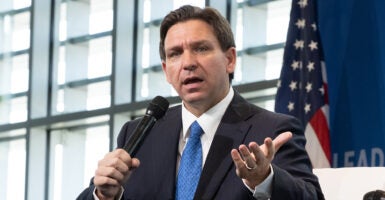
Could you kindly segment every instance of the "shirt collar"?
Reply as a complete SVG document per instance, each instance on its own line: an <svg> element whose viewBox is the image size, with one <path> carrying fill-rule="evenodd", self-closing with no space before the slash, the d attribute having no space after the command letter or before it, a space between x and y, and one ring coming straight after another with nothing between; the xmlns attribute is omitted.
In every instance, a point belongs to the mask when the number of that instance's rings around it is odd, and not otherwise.
<svg viewBox="0 0 385 200"><path fill-rule="evenodd" d="M184 103L182 105L182 118L183 126L182 130L184 140L188 137L187 134L189 128L194 121L197 120L199 124L202 128L206 136L207 133L209 138L213 138L216 130L224 114L234 95L234 92L232 87L230 87L230 89L227 95L221 101L204 113L198 118L185 108Z"/></svg>

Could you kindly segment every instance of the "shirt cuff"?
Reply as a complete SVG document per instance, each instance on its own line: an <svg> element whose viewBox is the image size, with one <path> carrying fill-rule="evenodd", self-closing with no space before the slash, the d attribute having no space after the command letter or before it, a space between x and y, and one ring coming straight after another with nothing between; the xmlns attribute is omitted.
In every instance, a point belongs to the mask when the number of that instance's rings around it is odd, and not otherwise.
<svg viewBox="0 0 385 200"><path fill-rule="evenodd" d="M259 200L266 200L270 199L271 195L272 188L272 184L274 172L272 167L270 164L270 173L267 178L253 189L248 186L248 185L244 183L244 184L249 190L249 191L253 193L253 197Z"/></svg>
<svg viewBox="0 0 385 200"><path fill-rule="evenodd" d="M121 200L123 195L124 189L122 186L121 188L120 192L121 191L119 195L117 196L119 197L114 199L116 200ZM94 200L101 200L97 197L96 192L96 186L93 191L93 194Z"/></svg>

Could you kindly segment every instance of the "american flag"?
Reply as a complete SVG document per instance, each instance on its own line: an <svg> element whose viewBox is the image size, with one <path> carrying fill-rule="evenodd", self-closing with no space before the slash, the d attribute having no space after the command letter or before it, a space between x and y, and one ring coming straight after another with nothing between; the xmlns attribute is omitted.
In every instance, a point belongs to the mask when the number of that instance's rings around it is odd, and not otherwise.
<svg viewBox="0 0 385 200"><path fill-rule="evenodd" d="M315 0L293 0L286 43L284 51L283 65L280 78L277 84L277 91L275 107L275 111L295 116L300 119L305 129L305 135L307 139L306 149L310 157L313 167L318 168L331 167L331 158L330 141L328 121L329 115L329 111L327 89L326 70L323 59L322 49L317 28L316 13L316 4Z"/></svg>

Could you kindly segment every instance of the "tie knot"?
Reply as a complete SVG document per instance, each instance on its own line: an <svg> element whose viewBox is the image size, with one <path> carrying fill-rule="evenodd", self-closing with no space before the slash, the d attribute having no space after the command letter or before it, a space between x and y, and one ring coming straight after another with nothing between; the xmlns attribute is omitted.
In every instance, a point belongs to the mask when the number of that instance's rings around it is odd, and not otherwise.
<svg viewBox="0 0 385 200"><path fill-rule="evenodd" d="M190 127L190 138L201 138L199 137L203 134L203 130L197 121L194 121Z"/></svg>

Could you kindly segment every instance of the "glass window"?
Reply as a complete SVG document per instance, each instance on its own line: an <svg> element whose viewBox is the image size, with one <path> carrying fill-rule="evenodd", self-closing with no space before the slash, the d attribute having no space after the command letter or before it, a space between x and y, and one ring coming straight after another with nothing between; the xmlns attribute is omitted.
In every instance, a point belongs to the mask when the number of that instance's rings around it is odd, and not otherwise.
<svg viewBox="0 0 385 200"><path fill-rule="evenodd" d="M28 9L25 9L21 11L16 10L30 5L30 1L21 1L16 3L16 1L6 1L1 3L0 8L0 124L12 123L25 121L27 118L27 94L29 79L29 58L28 49L30 45L30 13Z"/></svg>
<svg viewBox="0 0 385 200"><path fill-rule="evenodd" d="M20 122L27 120L27 94L26 92L28 88L29 73L28 68L28 54L21 54L23 55L9 57L0 59L0 118L0 124Z"/></svg>
<svg viewBox="0 0 385 200"><path fill-rule="evenodd" d="M9 53L13 51L18 51L23 50L29 48L30 40L30 12L24 12L19 13L15 12L9 11L4 13L5 14L0 13L0 36L1 41L0 46L0 53Z"/></svg>
<svg viewBox="0 0 385 200"><path fill-rule="evenodd" d="M10 77L11 81L10 79L11 84L10 89L11 93L15 93L26 92L28 89L29 71L28 67L29 63L29 55L27 54L20 54L22 55L13 56L12 59L12 67Z"/></svg>
<svg viewBox="0 0 385 200"><path fill-rule="evenodd" d="M51 147L50 170L49 199L53 199L57 200L74 199L80 194L82 190L88 186L90 181L93 176L97 166L97 162L109 151L109 127L106 125L102 125L88 128L80 128L72 127L68 129L58 130L51 132Z"/></svg>
<svg viewBox="0 0 385 200"><path fill-rule="evenodd" d="M111 92L110 76L112 71L112 48L113 0L89 0L87 1L63 1L60 7L59 34L60 44L57 50L58 60L54 67L55 68L56 80L54 78L53 97L53 114L68 113L103 108L110 106Z"/></svg>
<svg viewBox="0 0 385 200"><path fill-rule="evenodd" d="M89 33L92 34L101 32L110 31L113 29L113 23L111 23L113 20L113 2L110 0L90 0L90 18Z"/></svg>
<svg viewBox="0 0 385 200"><path fill-rule="evenodd" d="M234 84L240 84L279 78L283 55L283 44L286 38L287 26L289 19L289 15L291 3L290 1L280 0L278 1L271 1L267 3L255 3L257 4L245 3L240 4L234 17L237 19L236 32L236 42L238 53L238 68L235 74L235 79Z"/></svg>
<svg viewBox="0 0 385 200"><path fill-rule="evenodd" d="M25 178L26 156L26 149L25 130L17 130L4 133L0 133L0 172L0 199L5 199L9 200L14 199L24 199Z"/></svg>
<svg viewBox="0 0 385 200"><path fill-rule="evenodd" d="M30 13L28 12L22 12L22 13L14 15L11 21L12 26L11 30L12 42L11 46L12 51L17 51L29 48L30 44Z"/></svg>

